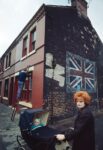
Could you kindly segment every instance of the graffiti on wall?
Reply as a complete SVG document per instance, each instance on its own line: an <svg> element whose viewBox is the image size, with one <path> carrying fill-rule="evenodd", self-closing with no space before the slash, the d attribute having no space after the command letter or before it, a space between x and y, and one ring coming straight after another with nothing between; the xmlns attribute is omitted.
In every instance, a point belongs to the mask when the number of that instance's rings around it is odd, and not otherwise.
<svg viewBox="0 0 103 150"><path fill-rule="evenodd" d="M95 92L96 90L96 63L94 61L90 61L90 60L84 58L77 55L73 54L69 52L67 52L66 55L66 89L67 93L74 92L78 90L87 90L89 92Z"/></svg>
<svg viewBox="0 0 103 150"><path fill-rule="evenodd" d="M51 53L47 53L46 56L46 67L47 65L46 70L46 77L47 77L56 81L58 81L60 87L64 87L65 81L65 77L64 76L65 72L65 68L62 66L58 64L56 64L56 66L53 70L52 63L53 59L53 55Z"/></svg>

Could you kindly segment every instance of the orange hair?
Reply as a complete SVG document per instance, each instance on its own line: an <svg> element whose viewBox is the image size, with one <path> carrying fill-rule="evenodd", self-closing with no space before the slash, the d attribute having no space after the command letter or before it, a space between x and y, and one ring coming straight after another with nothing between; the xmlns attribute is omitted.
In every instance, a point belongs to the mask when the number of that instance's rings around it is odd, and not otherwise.
<svg viewBox="0 0 103 150"><path fill-rule="evenodd" d="M79 91L75 93L73 97L73 98L75 102L79 99L77 98L82 98L84 100L85 104L89 105L91 101L91 98L89 94L85 91Z"/></svg>

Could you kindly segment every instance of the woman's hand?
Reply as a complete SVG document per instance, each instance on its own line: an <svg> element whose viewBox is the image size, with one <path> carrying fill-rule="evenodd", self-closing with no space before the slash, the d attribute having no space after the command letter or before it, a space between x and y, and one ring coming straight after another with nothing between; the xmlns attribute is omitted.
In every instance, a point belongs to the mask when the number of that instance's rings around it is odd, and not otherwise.
<svg viewBox="0 0 103 150"><path fill-rule="evenodd" d="M69 128L70 130L74 130L74 128L72 127Z"/></svg>
<svg viewBox="0 0 103 150"><path fill-rule="evenodd" d="M57 134L56 136L57 140L61 141L65 139L65 135L63 134Z"/></svg>

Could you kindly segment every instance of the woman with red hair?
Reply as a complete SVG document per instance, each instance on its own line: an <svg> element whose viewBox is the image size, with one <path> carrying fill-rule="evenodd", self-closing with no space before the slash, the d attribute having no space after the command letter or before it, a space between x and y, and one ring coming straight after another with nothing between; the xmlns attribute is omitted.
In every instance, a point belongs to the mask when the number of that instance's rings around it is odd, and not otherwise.
<svg viewBox="0 0 103 150"><path fill-rule="evenodd" d="M78 109L78 114L75 120L74 126L74 130L71 131L73 132L70 132L64 135L65 134L60 134L56 135L56 137L58 140L62 140L66 139L68 141L73 140L72 150L95 150L95 137L94 118L91 111L90 111L89 107L88 107L91 101L91 98L89 94L85 91L79 91L75 93L73 97L74 102L75 102Z"/></svg>

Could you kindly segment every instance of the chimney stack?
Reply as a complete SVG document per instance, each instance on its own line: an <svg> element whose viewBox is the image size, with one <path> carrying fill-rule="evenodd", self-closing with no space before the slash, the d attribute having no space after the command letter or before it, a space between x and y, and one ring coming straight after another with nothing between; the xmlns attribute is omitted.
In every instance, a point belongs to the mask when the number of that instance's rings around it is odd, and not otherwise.
<svg viewBox="0 0 103 150"><path fill-rule="evenodd" d="M87 4L86 0L71 0L71 5L77 8L79 14L83 15L87 17L87 12L88 2Z"/></svg>

